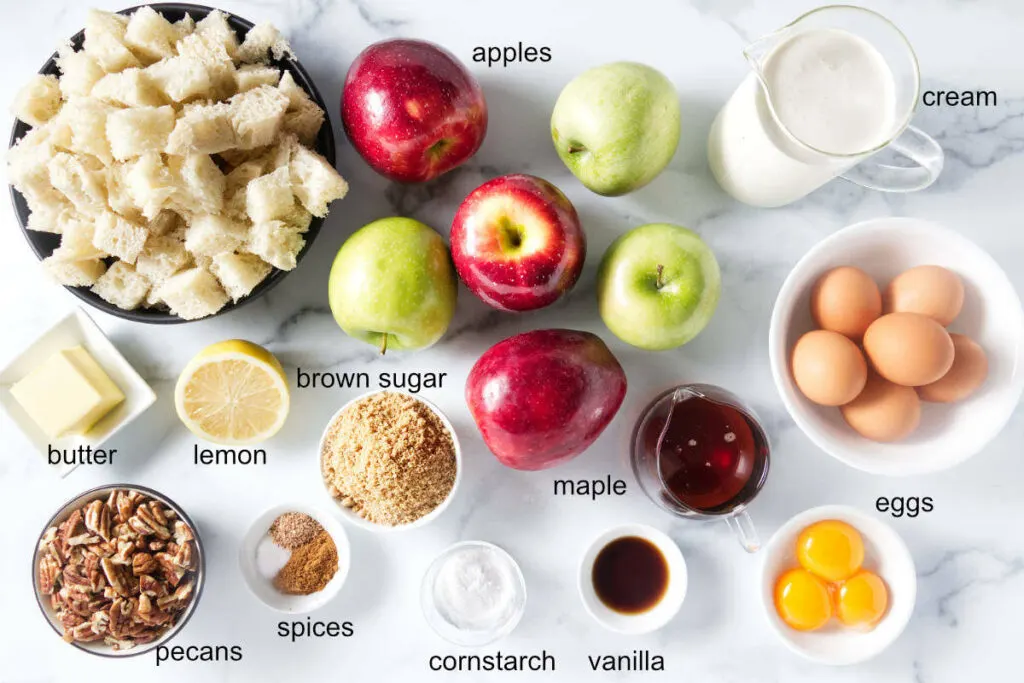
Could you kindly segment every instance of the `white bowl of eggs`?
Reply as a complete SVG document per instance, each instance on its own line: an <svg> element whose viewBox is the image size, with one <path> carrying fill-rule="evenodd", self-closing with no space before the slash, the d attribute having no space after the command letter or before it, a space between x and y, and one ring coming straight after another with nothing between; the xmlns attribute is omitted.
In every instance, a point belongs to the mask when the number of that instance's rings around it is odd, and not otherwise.
<svg viewBox="0 0 1024 683"><path fill-rule="evenodd" d="M1011 282L991 256L959 233L927 221L907 218L882 218L851 225L817 244L793 268L777 296L769 333L769 352L774 382L788 411L801 430L822 450L855 468L872 473L898 476L938 471L957 465L984 448L1004 427L1020 399L1024 383L1024 310Z"/></svg>

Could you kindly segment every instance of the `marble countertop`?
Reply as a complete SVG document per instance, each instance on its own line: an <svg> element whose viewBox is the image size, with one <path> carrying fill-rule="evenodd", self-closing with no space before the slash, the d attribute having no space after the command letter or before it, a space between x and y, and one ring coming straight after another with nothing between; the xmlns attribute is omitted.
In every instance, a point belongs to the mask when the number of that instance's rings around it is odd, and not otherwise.
<svg viewBox="0 0 1024 683"><path fill-rule="evenodd" d="M227 0L222 7L254 20L269 19L285 31L327 100L339 142L339 167L353 189L330 217L301 267L264 298L229 315L186 325L159 328L125 322L90 309L90 314L158 392L158 402L113 444L122 454L113 467L83 467L62 481L46 468L9 420L0 420L0 683L97 680L201 681L448 680L457 676L428 671L429 655L462 653L435 636L419 613L419 580L431 559L455 540L486 539L505 547L522 565L530 595L524 619L511 637L481 651L531 654L546 650L557 658L557 673L528 676L558 681L658 678L719 683L861 681L933 683L1010 679L1018 670L1024 590L1023 412L1018 409L1008 427L981 454L951 472L892 481L854 471L815 448L786 414L770 378L766 339L774 297L788 270L815 243L848 223L889 214L933 219L961 231L990 252L1023 292L1024 96L1019 54L1024 5L1010 0L879 0L871 4L903 29L918 51L926 88L996 89L998 107L921 110L915 120L947 149L946 171L932 189L911 195L882 195L837 181L788 208L760 211L737 204L717 188L707 168L703 146L714 114L747 70L740 51L748 40L781 26L812 5L798 0L599 0L490 2L381 0ZM313 617L354 622L355 637L287 643L275 635L279 617L248 594L237 568L237 546L250 521L265 509L291 499L328 505L318 477L316 442L330 415L354 392L334 390L296 390L287 427L269 445L270 463L262 468L193 466L193 440L173 415L173 383L189 357L209 343L235 336L254 340L276 353L289 369L446 371L449 384L423 394L447 412L464 442L465 478L457 499L437 522L414 532L378 536L350 526L353 566L340 596ZM877 660L838 670L807 663L788 651L769 630L758 604L758 557L745 554L725 526L672 519L643 498L625 464L625 444L635 414L660 388L687 380L721 384L749 400L765 421L773 443L773 473L750 511L764 540L792 515L815 505L843 502L873 512L876 496L932 496L936 510L914 519L890 520L912 550L920 579L917 605L908 631ZM484 180L509 171L539 174L561 187L578 208L591 243L587 269L570 297L550 309L518 317L492 312L463 289L455 321L444 341L426 352L383 357L338 331L326 303L326 277L334 254L347 235L370 220L395 213L415 217L445 232L461 198ZM156 664L152 655L115 662L85 655L62 643L38 613L29 584L29 561L36 536L53 510L82 490L115 480L161 489L187 509L202 530L208 555L207 589L195 616L174 642L180 645L242 645L242 662ZM564 325L597 332L607 341L629 374L629 395L616 421L586 454L555 472L560 477L616 476L631 483L626 497L596 502L551 496L552 471L528 474L503 468L486 450L463 402L463 382L471 364L489 345L518 331ZM366 44L394 35L438 41L468 63L474 46L524 43L552 47L551 63L473 69L484 87L491 115L489 135L476 158L430 186L398 187L376 176L345 142L334 108L348 64ZM646 189L616 200L591 195L561 165L549 141L547 118L560 87L587 67L622 58L650 63L671 77L681 94L684 133L671 167ZM595 270L603 249L624 230L651 221L672 221L698 230L714 249L722 267L723 293L715 318L704 333L682 349L655 355L625 346L603 328L594 303ZM690 592L678 618L655 635L626 638L606 632L587 616L575 591L577 564L588 542L605 528L628 520L664 529L678 542L690 567ZM46 280L8 208L0 232L1 365L77 304L75 297ZM82 27L85 5L65 0L38 0L31 4L2 0L0 37L7 50L0 100L6 103L61 39ZM628 653L642 648L665 657L666 674L590 674L587 655ZM472 681L502 680L515 674L461 674Z"/></svg>

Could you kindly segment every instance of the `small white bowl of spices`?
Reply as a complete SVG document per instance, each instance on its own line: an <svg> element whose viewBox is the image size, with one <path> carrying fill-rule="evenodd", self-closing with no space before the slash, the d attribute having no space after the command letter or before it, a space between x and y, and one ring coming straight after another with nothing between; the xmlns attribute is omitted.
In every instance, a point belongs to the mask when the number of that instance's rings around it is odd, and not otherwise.
<svg viewBox="0 0 1024 683"><path fill-rule="evenodd" d="M239 556L241 572L250 591L265 604L276 611L294 614L305 613L322 607L337 595L346 579L350 565L350 549L345 527L328 513L298 502L276 506L262 513L251 525L243 540Z"/></svg>
<svg viewBox="0 0 1024 683"><path fill-rule="evenodd" d="M459 442L452 424L435 405L417 396L400 391L376 391L358 397L347 403L332 417L319 443L321 476L326 490L345 519L358 526L376 532L418 528L437 518L450 503L461 479L462 463Z"/></svg>
<svg viewBox="0 0 1024 683"><path fill-rule="evenodd" d="M421 589L421 603L426 621L438 635L453 644L470 647L487 645L511 633L518 624L525 610L526 596L525 580L517 562L502 548L484 541L467 541L453 544L432 562L424 578Z"/></svg>

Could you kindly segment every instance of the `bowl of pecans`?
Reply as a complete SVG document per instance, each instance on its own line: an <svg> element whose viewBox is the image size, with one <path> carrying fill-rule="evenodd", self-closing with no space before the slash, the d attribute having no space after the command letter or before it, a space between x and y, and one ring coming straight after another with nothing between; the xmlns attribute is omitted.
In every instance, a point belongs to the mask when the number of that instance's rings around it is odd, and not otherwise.
<svg viewBox="0 0 1024 683"><path fill-rule="evenodd" d="M188 622L201 596L205 570L203 546L195 526L181 508L164 495L146 487L121 484L90 489L68 502L48 521L41 533L33 561L33 581L39 607L53 628L67 642L84 651L101 656L119 657L143 654L168 641Z"/></svg>

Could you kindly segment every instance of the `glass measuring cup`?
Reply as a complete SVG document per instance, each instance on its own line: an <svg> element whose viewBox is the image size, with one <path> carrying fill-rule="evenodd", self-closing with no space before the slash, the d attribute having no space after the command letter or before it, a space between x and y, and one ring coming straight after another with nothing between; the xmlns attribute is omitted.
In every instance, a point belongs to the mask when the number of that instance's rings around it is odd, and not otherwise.
<svg viewBox="0 0 1024 683"><path fill-rule="evenodd" d="M644 410L637 422L631 441L631 465L640 487L653 502L667 512L684 518L706 520L718 519L726 521L748 553L760 549L760 541L746 507L761 490L768 475L770 450L768 438L752 409L732 393L713 385L687 384L670 389L657 396Z"/></svg>
<svg viewBox="0 0 1024 683"><path fill-rule="evenodd" d="M786 26L750 44L743 52L752 70L719 113L712 126L708 142L709 166L722 188L739 201L755 206L774 207L794 202L838 176L867 188L890 192L908 192L922 189L934 183L943 166L943 151L935 140L910 124L920 97L920 74L916 55L904 34L882 15L864 8L844 5L829 5L808 12ZM791 95L800 88L779 88L782 81L774 82L769 67L774 51L792 39L812 31L827 37L853 36L879 56L892 75L892 115L871 139L875 142L865 149L848 149L841 153L819 149L800 137L780 119L781 90ZM886 148L911 162L911 166L896 166L867 158ZM813 117L822 113L809 109L799 115Z"/></svg>

